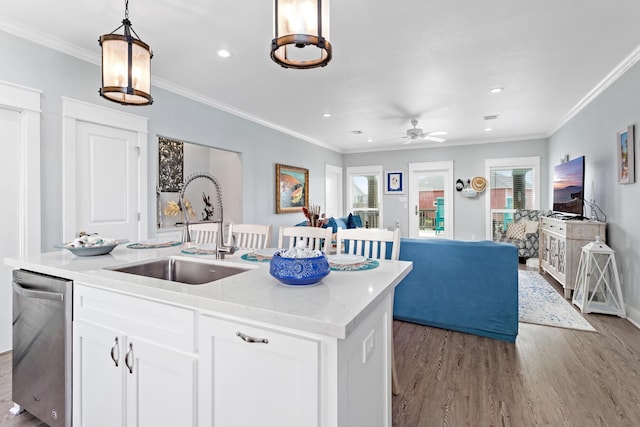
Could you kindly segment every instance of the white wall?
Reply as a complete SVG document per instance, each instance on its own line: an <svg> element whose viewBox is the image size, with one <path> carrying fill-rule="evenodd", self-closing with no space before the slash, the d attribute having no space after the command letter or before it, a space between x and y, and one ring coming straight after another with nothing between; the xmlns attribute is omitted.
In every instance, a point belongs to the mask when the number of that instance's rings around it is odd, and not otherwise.
<svg viewBox="0 0 640 427"><path fill-rule="evenodd" d="M419 162L454 161L454 181L459 178L464 180L485 174L485 159L493 158L540 156L542 173L541 182L541 209L548 208L547 200L552 184L545 172L549 166L547 160L548 142L544 139L538 140L432 148L423 148L407 150L346 154L344 160L344 166L358 166L382 164L385 171L392 170L408 171L408 164ZM455 239L470 240L474 237L479 240L483 240L485 235L486 208L485 203L486 192L473 199L464 198L458 192L454 192L454 203ZM384 227L393 227L396 219L400 219L402 235L408 236L408 210L401 198L409 198L405 195L383 195ZM407 182L408 174L404 180Z"/></svg>
<svg viewBox="0 0 640 427"><path fill-rule="evenodd" d="M579 156L585 155L585 195L588 200L593 198L607 216L607 242L616 252L616 260L620 271L623 294L630 320L640 326L640 228L638 219L640 210L640 178L636 184L621 185L617 183L616 143L617 132L634 123L637 130L640 125L640 65L635 65L602 93L588 106L565 125L551 136L549 147L550 166L548 180L553 178L553 165L560 163L560 158L567 154L572 159ZM640 160L640 154L636 140L636 161ZM640 168L636 167L636 176L640 172ZM585 209L585 215L589 216L589 209ZM551 203L549 193L547 202Z"/></svg>

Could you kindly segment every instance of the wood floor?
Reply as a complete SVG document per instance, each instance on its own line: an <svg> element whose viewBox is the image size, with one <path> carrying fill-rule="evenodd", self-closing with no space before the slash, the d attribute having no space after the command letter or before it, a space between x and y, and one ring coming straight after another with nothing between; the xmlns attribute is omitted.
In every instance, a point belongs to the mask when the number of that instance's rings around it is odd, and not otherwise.
<svg viewBox="0 0 640 427"><path fill-rule="evenodd" d="M395 352L401 391L393 400L393 427L466 426L509 426L524 427L533 426L574 427L605 426L640 426L640 331L628 321L612 316L591 314L584 317L597 329L598 333L555 328L521 323L519 335L515 344L402 322L394 321ZM11 354L0 355L0 427L31 427L45 425L27 414L14 416L7 413L11 405ZM548 280L560 291L560 286L552 280Z"/></svg>

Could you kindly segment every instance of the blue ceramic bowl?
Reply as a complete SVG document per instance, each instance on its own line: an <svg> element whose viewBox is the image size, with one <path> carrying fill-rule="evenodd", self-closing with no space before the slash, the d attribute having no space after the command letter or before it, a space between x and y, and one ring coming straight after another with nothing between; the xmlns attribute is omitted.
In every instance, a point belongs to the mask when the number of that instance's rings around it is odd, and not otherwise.
<svg viewBox="0 0 640 427"><path fill-rule="evenodd" d="M277 252L270 261L270 274L284 284L289 285L308 285L316 283L329 274L330 267L324 252L321 256L308 258L291 258L283 257Z"/></svg>

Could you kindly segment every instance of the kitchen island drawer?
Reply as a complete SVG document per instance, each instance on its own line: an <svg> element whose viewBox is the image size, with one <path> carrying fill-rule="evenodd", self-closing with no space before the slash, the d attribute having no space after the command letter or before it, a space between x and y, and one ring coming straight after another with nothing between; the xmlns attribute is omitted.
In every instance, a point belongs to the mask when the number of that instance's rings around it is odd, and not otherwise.
<svg viewBox="0 0 640 427"><path fill-rule="evenodd" d="M196 312L185 308L159 302L103 290L76 282L74 286L74 320L81 320L100 325L107 325L113 329L125 331L132 336L143 337L159 344L185 351L192 352L196 351L195 332Z"/></svg>

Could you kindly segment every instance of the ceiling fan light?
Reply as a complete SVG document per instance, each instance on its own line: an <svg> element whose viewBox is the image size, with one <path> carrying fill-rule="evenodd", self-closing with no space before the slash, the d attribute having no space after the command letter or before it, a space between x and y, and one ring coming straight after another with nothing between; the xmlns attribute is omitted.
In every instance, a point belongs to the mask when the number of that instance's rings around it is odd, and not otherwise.
<svg viewBox="0 0 640 427"><path fill-rule="evenodd" d="M306 69L326 66L332 57L332 47L329 41L329 0L274 0L274 37L271 44L271 57L273 61L285 68Z"/></svg>
<svg viewBox="0 0 640 427"><path fill-rule="evenodd" d="M99 92L105 99L125 105L147 105L152 103L153 99L150 94L150 63L153 55L150 46L139 39L131 27L131 23L128 18L128 1L126 1L125 18L120 26L113 32L100 37L99 43L102 48L102 86ZM124 34L114 34L119 28L124 28Z"/></svg>

